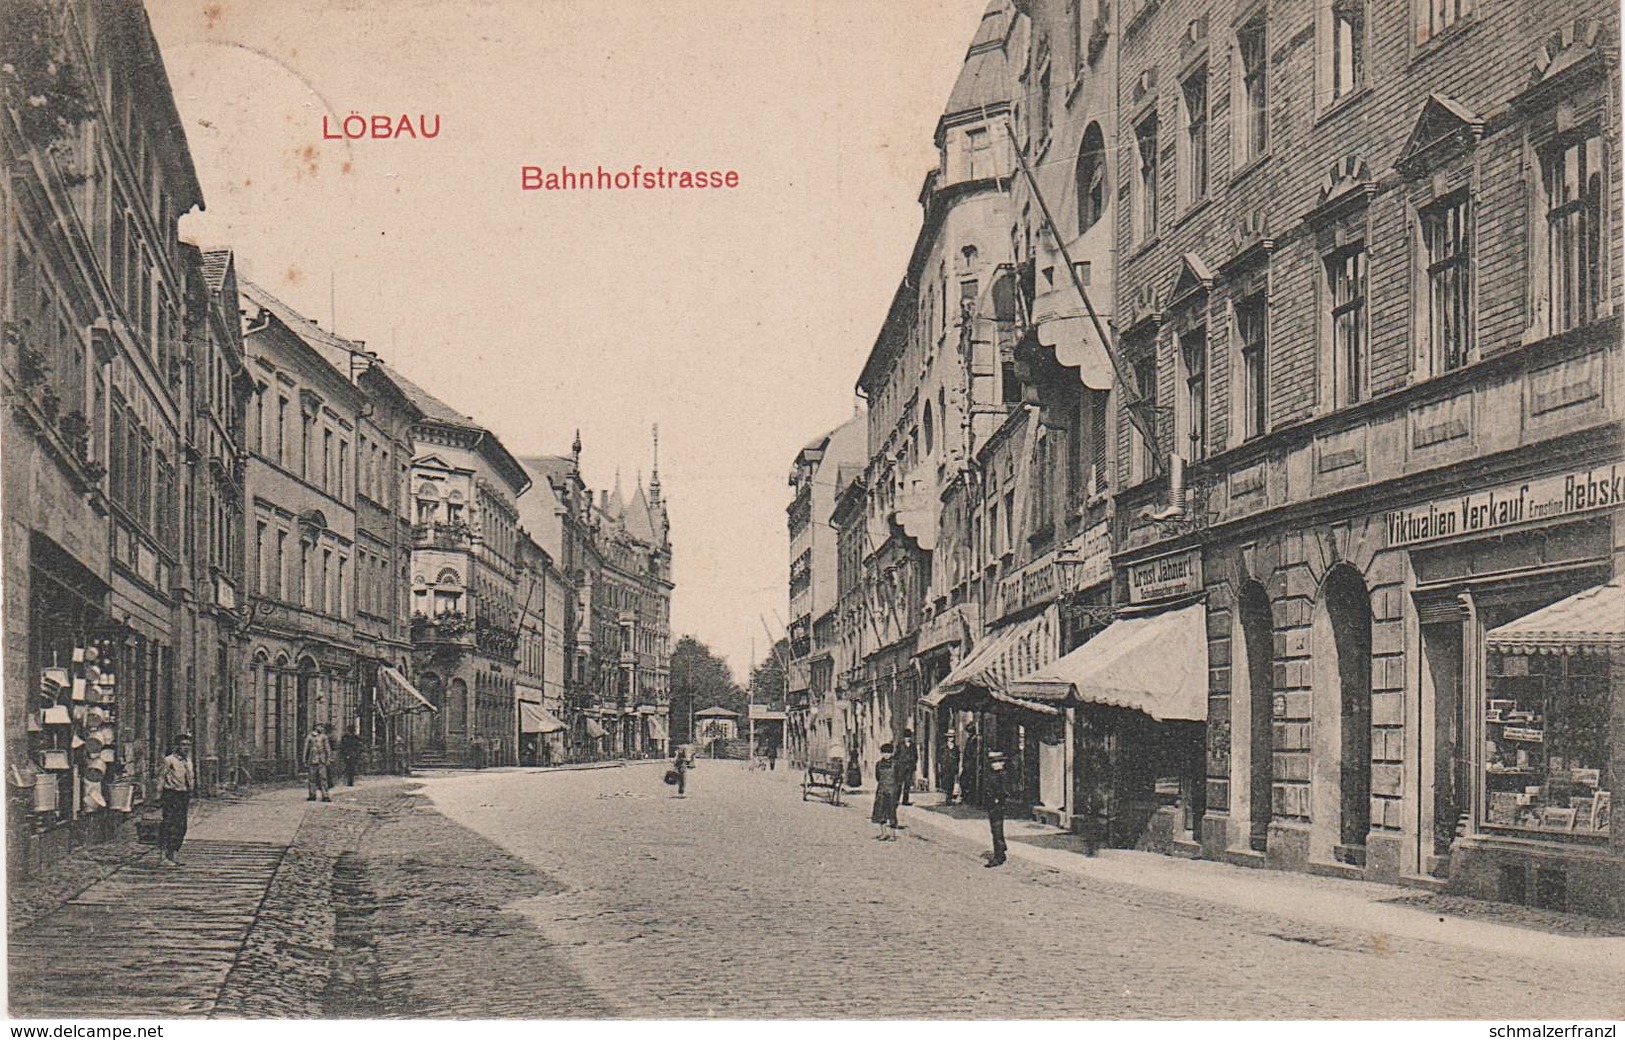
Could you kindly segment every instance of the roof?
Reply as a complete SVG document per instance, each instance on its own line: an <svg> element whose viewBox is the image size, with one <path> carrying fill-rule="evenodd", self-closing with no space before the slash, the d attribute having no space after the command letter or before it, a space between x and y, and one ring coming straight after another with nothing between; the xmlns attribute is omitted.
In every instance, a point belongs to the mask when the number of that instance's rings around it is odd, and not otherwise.
<svg viewBox="0 0 1625 1040"><path fill-rule="evenodd" d="M1625 578L1616 580L1578 593L1490 631L1485 638L1491 651L1524 654L1552 653L1571 654L1612 649L1625 649Z"/></svg>
<svg viewBox="0 0 1625 1040"><path fill-rule="evenodd" d="M414 406L420 410L426 420L473 430L485 429L473 417L461 414L414 382L400 374L399 370L391 369L390 376Z"/></svg>
<svg viewBox="0 0 1625 1040"><path fill-rule="evenodd" d="M992 0L984 14L967 52L966 58L949 98L945 111L947 115L978 109L1009 100L1009 81L1004 43L1012 21L1008 0Z"/></svg>
<svg viewBox="0 0 1625 1040"><path fill-rule="evenodd" d="M738 718L740 714L720 705L717 705L695 713L695 718Z"/></svg>

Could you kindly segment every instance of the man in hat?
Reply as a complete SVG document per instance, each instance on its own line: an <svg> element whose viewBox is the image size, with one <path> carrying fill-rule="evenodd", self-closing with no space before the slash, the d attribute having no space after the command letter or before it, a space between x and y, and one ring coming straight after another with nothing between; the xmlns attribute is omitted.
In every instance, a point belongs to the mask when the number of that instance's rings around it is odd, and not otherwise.
<svg viewBox="0 0 1625 1040"><path fill-rule="evenodd" d="M339 741L338 753L347 786L353 788L362 753L362 740L353 729L348 728Z"/></svg>
<svg viewBox="0 0 1625 1040"><path fill-rule="evenodd" d="M953 805L960 766L960 755L955 736L951 731L946 737L945 745L938 759L939 771L939 783L946 796L944 804Z"/></svg>
<svg viewBox="0 0 1625 1040"><path fill-rule="evenodd" d="M192 735L182 732L175 737L172 753L163 759L158 785L162 817L159 829L158 842L163 865L173 867L181 865L176 856L186 836L190 799L197 789L197 778L195 764L191 758L192 748Z"/></svg>
<svg viewBox="0 0 1625 1040"><path fill-rule="evenodd" d="M330 785L329 772L333 757L332 745L322 725L317 722L304 742L304 763L307 769L307 800L316 800L319 791L322 802L331 801L329 790Z"/></svg>
<svg viewBox="0 0 1625 1040"><path fill-rule="evenodd" d="M982 795L986 800L993 850L992 855L984 865L990 868L1005 864L1007 848L1004 831L1004 816L1006 797L1006 754L995 750L988 753L989 770Z"/></svg>
<svg viewBox="0 0 1625 1040"><path fill-rule="evenodd" d="M900 805L911 805L910 797L918 764L918 750L912 729L904 729L900 744L896 752L896 763L898 787L900 795Z"/></svg>

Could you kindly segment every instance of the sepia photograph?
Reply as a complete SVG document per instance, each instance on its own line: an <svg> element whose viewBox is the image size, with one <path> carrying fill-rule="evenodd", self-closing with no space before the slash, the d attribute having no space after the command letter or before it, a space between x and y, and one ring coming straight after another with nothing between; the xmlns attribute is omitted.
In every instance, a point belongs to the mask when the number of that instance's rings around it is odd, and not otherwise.
<svg viewBox="0 0 1625 1040"><path fill-rule="evenodd" d="M1625 826L1610 811L1625 769L1625 170L1618 0L0 0L0 666L4 711L6 1016L16 1037L196 1037L209 1021L415 1036L474 1020L491 1029L734 1031L1086 1022L1119 1033L1397 1022L1499 1037L1614 1037L1625 1014Z"/></svg>

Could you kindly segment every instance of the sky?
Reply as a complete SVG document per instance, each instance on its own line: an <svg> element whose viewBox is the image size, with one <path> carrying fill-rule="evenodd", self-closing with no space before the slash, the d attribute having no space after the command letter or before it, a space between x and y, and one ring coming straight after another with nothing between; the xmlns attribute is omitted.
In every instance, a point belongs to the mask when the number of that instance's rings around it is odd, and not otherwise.
<svg viewBox="0 0 1625 1040"><path fill-rule="evenodd" d="M655 424L674 547L673 639L691 633L725 656L741 680L787 620L787 476L798 449L854 414L854 383L879 330L920 223L919 186L936 159L932 135L986 0L467 0L147 0L203 189L207 210L182 219L182 236L206 248L233 248L240 273L339 334L359 340L453 407L474 416L517 455L564 454L580 429L585 477L596 488L648 480ZM521 191L521 167L628 170L633 165L738 171L737 190L570 192ZM326 139L353 113L425 120L434 139Z"/></svg>

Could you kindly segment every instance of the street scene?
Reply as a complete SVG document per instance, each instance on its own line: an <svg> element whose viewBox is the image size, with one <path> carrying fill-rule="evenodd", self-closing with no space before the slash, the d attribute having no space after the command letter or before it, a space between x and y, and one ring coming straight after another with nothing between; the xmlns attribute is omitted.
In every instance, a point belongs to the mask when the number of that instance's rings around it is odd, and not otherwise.
<svg viewBox="0 0 1625 1040"><path fill-rule="evenodd" d="M1611 806L1625 763L1625 235L1618 4L1423 0L700 0L687 4L424 0L0 0L0 677L3 681L8 1013L16 1019L1149 1020L1618 1019L1625 1008L1625 827Z"/></svg>
<svg viewBox="0 0 1625 1040"><path fill-rule="evenodd" d="M1407 889L1304 876L1278 885L1245 868L1193 863L1175 872L1147 853L1110 852L1092 860L1049 833L1012 829L1009 870L985 871L986 822L921 798L896 844L872 841L863 793L841 808L802 799L795 775L702 759L681 798L660 782L660 766L448 774L421 781L372 779L339 789L332 804L309 807L297 788L266 792L212 810L188 838L184 872L163 873L147 851L60 906L37 904L24 940L12 935L12 1013L41 1018L81 1013L86 1001L118 1003L128 1016L294 1017L737 1018L1535 1018L1557 1009L1582 1020L1620 1017L1619 972L1601 969L1625 941L1618 927L1579 929L1533 912L1516 926L1437 914ZM102 950L55 956L48 943L105 929L137 935L110 964Z"/></svg>

